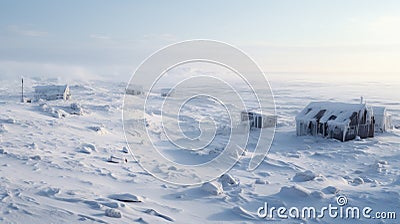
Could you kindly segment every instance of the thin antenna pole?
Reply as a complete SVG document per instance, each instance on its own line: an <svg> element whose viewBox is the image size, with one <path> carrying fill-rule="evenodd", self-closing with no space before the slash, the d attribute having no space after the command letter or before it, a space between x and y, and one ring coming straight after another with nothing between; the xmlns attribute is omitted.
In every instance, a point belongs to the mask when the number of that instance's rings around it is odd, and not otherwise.
<svg viewBox="0 0 400 224"><path fill-rule="evenodd" d="M24 102L24 81L22 77L22 89L21 102Z"/></svg>

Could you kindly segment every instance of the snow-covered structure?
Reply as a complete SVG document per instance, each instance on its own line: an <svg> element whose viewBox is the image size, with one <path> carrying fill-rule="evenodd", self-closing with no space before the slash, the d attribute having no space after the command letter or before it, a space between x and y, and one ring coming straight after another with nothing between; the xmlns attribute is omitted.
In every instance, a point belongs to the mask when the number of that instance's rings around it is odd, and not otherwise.
<svg viewBox="0 0 400 224"><path fill-rule="evenodd" d="M345 141L354 139L358 136L362 138L374 137L374 127L375 122L373 109L362 103L358 104L352 104L333 102L312 102L299 113L296 117L296 132L298 136L309 135L317 136L318 135L330 138L334 138L341 141Z"/></svg>
<svg viewBox="0 0 400 224"><path fill-rule="evenodd" d="M173 95L174 93L174 89L170 88L163 88L160 93L162 97L168 97Z"/></svg>
<svg viewBox="0 0 400 224"><path fill-rule="evenodd" d="M143 87L144 86L138 85L134 85L133 84L129 85L126 89L126 94L133 95L140 95L144 94Z"/></svg>
<svg viewBox="0 0 400 224"><path fill-rule="evenodd" d="M379 132L383 133L392 128L391 120L391 116L388 113L385 107L374 106L373 109L375 120L375 132Z"/></svg>
<svg viewBox="0 0 400 224"><path fill-rule="evenodd" d="M57 99L69 100L71 96L70 90L68 85L48 85L46 86L38 86L34 87L35 92L34 93L34 98L37 102L39 99L48 100L59 100Z"/></svg>
<svg viewBox="0 0 400 224"><path fill-rule="evenodd" d="M259 128L275 127L277 122L277 116L275 115L270 115L264 114L258 111L242 111L241 114L241 121L244 122L248 122L250 127Z"/></svg>

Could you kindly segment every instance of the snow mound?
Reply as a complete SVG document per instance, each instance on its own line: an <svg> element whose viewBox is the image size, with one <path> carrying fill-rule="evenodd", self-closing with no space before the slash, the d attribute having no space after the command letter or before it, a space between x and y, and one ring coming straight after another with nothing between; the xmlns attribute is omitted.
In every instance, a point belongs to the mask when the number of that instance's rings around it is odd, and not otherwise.
<svg viewBox="0 0 400 224"><path fill-rule="evenodd" d="M384 165L388 165L389 163L387 161L383 160L379 160L378 163L379 164Z"/></svg>
<svg viewBox="0 0 400 224"><path fill-rule="evenodd" d="M38 148L39 148L37 144L33 142L34 143L28 144L28 147L34 150L38 150Z"/></svg>
<svg viewBox="0 0 400 224"><path fill-rule="evenodd" d="M221 184L218 182L212 181L214 182L208 182L203 184L201 188L203 191L209 193L213 195L219 195L223 193L223 189Z"/></svg>
<svg viewBox="0 0 400 224"><path fill-rule="evenodd" d="M87 154L91 154L92 152L97 151L96 148L96 146L90 143L85 143L87 144L83 144L81 147L80 152Z"/></svg>
<svg viewBox="0 0 400 224"><path fill-rule="evenodd" d="M251 212L250 212L239 206L235 206L237 207L233 207L232 212L233 210L233 213L240 216L240 217L252 220L254 220L258 219L257 215Z"/></svg>
<svg viewBox="0 0 400 224"><path fill-rule="evenodd" d="M259 178L257 178L255 182L255 184L265 185L270 183L266 180Z"/></svg>
<svg viewBox="0 0 400 224"><path fill-rule="evenodd" d="M100 126L93 126L88 128L91 130L92 130L101 135L106 134L108 133L106 129L104 127Z"/></svg>
<svg viewBox="0 0 400 224"><path fill-rule="evenodd" d="M58 109L54 111L52 115L54 116L52 117L59 118L63 118L68 116L68 113L61 109Z"/></svg>
<svg viewBox="0 0 400 224"><path fill-rule="evenodd" d="M36 156L31 156L30 159L32 160L36 160L37 161L41 160L41 157L38 155L34 155Z"/></svg>
<svg viewBox="0 0 400 224"><path fill-rule="evenodd" d="M125 145L122 150L123 153L129 153L129 150Z"/></svg>
<svg viewBox="0 0 400 224"><path fill-rule="evenodd" d="M109 217L116 218L122 218L122 214L121 211L120 211L116 209L110 208L105 210L105 215Z"/></svg>
<svg viewBox="0 0 400 224"><path fill-rule="evenodd" d="M396 185L400 186L400 176L395 180L393 181L392 185Z"/></svg>
<svg viewBox="0 0 400 224"><path fill-rule="evenodd" d="M310 196L312 196L312 197L317 199L321 199L325 197L325 194L323 192L319 191L314 191L312 192L311 192Z"/></svg>
<svg viewBox="0 0 400 224"><path fill-rule="evenodd" d="M365 183L377 183L377 181L373 179L368 177L369 176L361 175L363 176L359 176L364 180Z"/></svg>
<svg viewBox="0 0 400 224"><path fill-rule="evenodd" d="M86 154L91 154L92 152L92 150L91 149L87 147L84 147L80 149L80 152Z"/></svg>
<svg viewBox="0 0 400 224"><path fill-rule="evenodd" d="M121 207L125 207L125 204L121 203L113 202L101 202L101 205L104 206L111 208L112 208L116 209Z"/></svg>
<svg viewBox="0 0 400 224"><path fill-rule="evenodd" d="M80 104L78 103L72 103L70 106L71 111L70 114L79 115L83 115L83 110Z"/></svg>
<svg viewBox="0 0 400 224"><path fill-rule="evenodd" d="M0 133L6 133L8 131L5 125L4 124L0 124Z"/></svg>
<svg viewBox="0 0 400 224"><path fill-rule="evenodd" d="M311 192L307 189L303 187L298 185L295 185L290 187L288 186L283 186L280 191L279 194L285 197L294 198L309 197L311 194Z"/></svg>
<svg viewBox="0 0 400 224"><path fill-rule="evenodd" d="M374 164L370 165L370 169L379 173L386 173L387 171L388 162L383 160L379 160L381 161L376 161Z"/></svg>
<svg viewBox="0 0 400 224"><path fill-rule="evenodd" d="M45 103L39 105L41 111L48 114L49 115L55 118L63 118L68 116L67 112L61 109L56 109L52 107Z"/></svg>
<svg viewBox="0 0 400 224"><path fill-rule="evenodd" d="M88 205L93 209L100 209L104 206L99 203L95 201L85 200L87 201L84 201L82 202Z"/></svg>
<svg viewBox="0 0 400 224"><path fill-rule="evenodd" d="M329 194L337 194L340 190L340 189L334 186L329 186L323 189L323 191L324 193Z"/></svg>
<svg viewBox="0 0 400 224"><path fill-rule="evenodd" d="M174 222L174 219L170 217L160 213L153 209L148 209L144 212L150 215L152 215L163 219L167 221Z"/></svg>
<svg viewBox="0 0 400 224"><path fill-rule="evenodd" d="M8 118L4 119L0 119L0 123L11 124L16 124L17 123L15 119L13 118Z"/></svg>
<svg viewBox="0 0 400 224"><path fill-rule="evenodd" d="M129 161L124 157L119 157L111 155L107 160L107 162L112 163L126 163Z"/></svg>
<svg viewBox="0 0 400 224"><path fill-rule="evenodd" d="M268 172L266 171L260 171L262 172L258 172L257 174L262 177L268 177L272 175Z"/></svg>
<svg viewBox="0 0 400 224"><path fill-rule="evenodd" d="M123 202L142 202L145 200L140 196L139 196L127 193L123 193L125 194L114 194L109 197L111 199L117 200Z"/></svg>
<svg viewBox="0 0 400 224"><path fill-rule="evenodd" d="M357 177L353 179L352 182L354 185L360 185L365 183L363 179L364 178L358 177Z"/></svg>
<svg viewBox="0 0 400 224"><path fill-rule="evenodd" d="M239 184L239 182L233 177L231 176L233 175L227 174L223 174L219 179L219 180L222 184L224 186L235 186Z"/></svg>
<svg viewBox="0 0 400 224"><path fill-rule="evenodd" d="M49 197L55 196L55 195L60 193L61 191L61 189L59 188L47 187L49 188L46 188L38 192L38 194L42 196Z"/></svg>
<svg viewBox="0 0 400 224"><path fill-rule="evenodd" d="M296 173L294 177L293 176L293 181L298 182L304 182L313 180L318 177L322 175L319 174L316 174L315 172L308 170L307 171L301 172Z"/></svg>

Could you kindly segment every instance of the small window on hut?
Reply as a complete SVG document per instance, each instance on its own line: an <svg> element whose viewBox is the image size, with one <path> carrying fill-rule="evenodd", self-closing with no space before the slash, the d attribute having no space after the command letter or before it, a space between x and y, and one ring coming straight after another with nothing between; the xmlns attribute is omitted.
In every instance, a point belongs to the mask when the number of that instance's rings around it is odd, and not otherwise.
<svg viewBox="0 0 400 224"><path fill-rule="evenodd" d="M325 114L326 110L321 110L313 117L316 118L318 120L320 120L323 116Z"/></svg>
<svg viewBox="0 0 400 224"><path fill-rule="evenodd" d="M328 120L334 120L338 117L334 115L333 115L331 116L330 116Z"/></svg>

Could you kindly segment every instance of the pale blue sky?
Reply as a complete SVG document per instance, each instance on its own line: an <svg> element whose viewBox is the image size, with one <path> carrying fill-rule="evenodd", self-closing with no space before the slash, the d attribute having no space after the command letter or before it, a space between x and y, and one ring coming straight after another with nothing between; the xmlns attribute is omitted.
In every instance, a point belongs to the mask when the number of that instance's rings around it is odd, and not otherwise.
<svg viewBox="0 0 400 224"><path fill-rule="evenodd" d="M149 54L168 44L189 39L214 39L232 44L244 50L257 61L265 72L345 73L379 72L399 74L400 42L400 1L345 0L327 1L323 0L225 1L103 1L99 0L83 1L11 1L2 0L0 4L0 74L4 76L27 75L68 75L85 76L106 75L122 77L128 77Z"/></svg>

